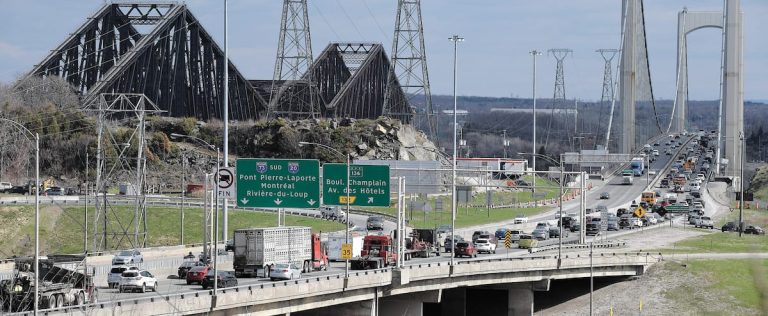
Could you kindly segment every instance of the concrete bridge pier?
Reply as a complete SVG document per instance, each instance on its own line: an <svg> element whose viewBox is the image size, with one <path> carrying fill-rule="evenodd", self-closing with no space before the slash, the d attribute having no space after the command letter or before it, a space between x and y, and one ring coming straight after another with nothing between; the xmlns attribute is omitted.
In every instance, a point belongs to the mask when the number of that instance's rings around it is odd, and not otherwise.
<svg viewBox="0 0 768 316"><path fill-rule="evenodd" d="M410 316L416 316L429 315L434 313L433 311L439 310L442 296L443 290L435 290L433 291L427 291L404 295L399 295L382 298L379 302L379 315L383 316L387 315Z"/></svg>

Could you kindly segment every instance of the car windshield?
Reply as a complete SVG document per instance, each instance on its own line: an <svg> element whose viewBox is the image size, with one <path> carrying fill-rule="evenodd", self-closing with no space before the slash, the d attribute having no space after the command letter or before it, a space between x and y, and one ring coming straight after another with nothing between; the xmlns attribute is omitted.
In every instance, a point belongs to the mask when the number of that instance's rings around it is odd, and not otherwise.
<svg viewBox="0 0 768 316"><path fill-rule="evenodd" d="M282 264L275 264L275 269L288 269L290 267L289 264L284 264L284 263Z"/></svg>
<svg viewBox="0 0 768 316"><path fill-rule="evenodd" d="M474 243L479 244L484 244L488 243L488 240L483 239L479 239Z"/></svg>
<svg viewBox="0 0 768 316"><path fill-rule="evenodd" d="M469 244L465 242L459 242L458 244L457 242L457 247L468 247Z"/></svg>
<svg viewBox="0 0 768 316"><path fill-rule="evenodd" d="M122 251L117 255L120 256L131 256L134 254L130 251Z"/></svg>
<svg viewBox="0 0 768 316"><path fill-rule="evenodd" d="M138 272L132 271L127 271L122 273L122 277L134 277L138 276Z"/></svg>

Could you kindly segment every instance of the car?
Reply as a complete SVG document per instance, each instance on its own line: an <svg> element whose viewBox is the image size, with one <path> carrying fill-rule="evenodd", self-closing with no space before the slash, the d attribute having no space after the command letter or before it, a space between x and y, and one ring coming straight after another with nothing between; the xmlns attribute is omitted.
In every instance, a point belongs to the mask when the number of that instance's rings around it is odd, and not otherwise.
<svg viewBox="0 0 768 316"><path fill-rule="evenodd" d="M603 205L598 205L595 207L595 211L597 212L606 213L608 210L607 206Z"/></svg>
<svg viewBox="0 0 768 316"><path fill-rule="evenodd" d="M636 217L632 217L630 220L630 222L633 228L636 227L641 227L644 225L642 220L641 219Z"/></svg>
<svg viewBox="0 0 768 316"><path fill-rule="evenodd" d="M618 208L616 214L617 217L622 217L622 215L627 214L632 214L632 211L626 208Z"/></svg>
<svg viewBox="0 0 768 316"><path fill-rule="evenodd" d="M180 279L182 278L186 278L187 274L188 271L194 267L204 266L205 265L203 262L196 260L186 260L181 263L177 270L177 274Z"/></svg>
<svg viewBox="0 0 768 316"><path fill-rule="evenodd" d="M228 239L225 244L225 251L234 251L234 239Z"/></svg>
<svg viewBox="0 0 768 316"><path fill-rule="evenodd" d="M728 222L722 226L721 229L722 232L734 232L739 230L739 228L735 222Z"/></svg>
<svg viewBox="0 0 768 316"><path fill-rule="evenodd" d="M519 224L526 223L528 222L528 218L527 216L522 214L518 214L515 218L514 220L514 224Z"/></svg>
<svg viewBox="0 0 768 316"><path fill-rule="evenodd" d="M548 222L538 222L536 226L536 228L544 228L548 229L550 225Z"/></svg>
<svg viewBox="0 0 768 316"><path fill-rule="evenodd" d="M497 247L496 243L491 242L489 239L479 238L474 243L476 249L478 253L496 253L496 247Z"/></svg>
<svg viewBox="0 0 768 316"><path fill-rule="evenodd" d="M339 206L329 206L325 205L327 206L322 206L320 207L321 217L325 219L329 219L336 220L340 219L345 218L346 214L346 212L338 207Z"/></svg>
<svg viewBox="0 0 768 316"><path fill-rule="evenodd" d="M655 176L657 173L657 171L655 170L649 170L648 173L649 176Z"/></svg>
<svg viewBox="0 0 768 316"><path fill-rule="evenodd" d="M121 275L121 279L118 288L118 290L121 294L122 292L138 290L143 293L150 289L155 292L157 291L157 279L149 272L145 270L135 271L131 270L129 271L124 271Z"/></svg>
<svg viewBox="0 0 768 316"><path fill-rule="evenodd" d="M600 224L595 222L591 222L586 225L586 235L589 236L595 236L600 234Z"/></svg>
<svg viewBox="0 0 768 316"><path fill-rule="evenodd" d="M18 194L22 194L26 195L30 193L30 191L29 186L24 185L22 186L14 186L11 188L4 191L5 193Z"/></svg>
<svg viewBox="0 0 768 316"><path fill-rule="evenodd" d="M521 236L520 234L520 239L518 245L519 248L524 249L529 248L527 249L533 248L538 246L538 239L534 238L532 235L526 234L522 234Z"/></svg>
<svg viewBox="0 0 768 316"><path fill-rule="evenodd" d="M619 222L618 220L609 220L608 222L607 220L606 229L608 231L617 231L620 229Z"/></svg>
<svg viewBox="0 0 768 316"><path fill-rule="evenodd" d="M446 237L443 244L444 244L445 252L451 252L451 250L453 247L453 243L454 239L456 242L464 241L463 237L462 237L458 235L454 235L454 237L452 241L451 236Z"/></svg>
<svg viewBox="0 0 768 316"><path fill-rule="evenodd" d="M475 231L472 236L472 241L474 241L478 239L481 235L490 235L490 232L486 231Z"/></svg>
<svg viewBox="0 0 768 316"><path fill-rule="evenodd" d="M581 224L577 221L573 221L570 226L570 231L573 232L577 232L581 230Z"/></svg>
<svg viewBox="0 0 768 316"><path fill-rule="evenodd" d="M377 230L379 231L384 230L384 221L382 217L378 216L372 216L367 219L366 228L369 230Z"/></svg>
<svg viewBox="0 0 768 316"><path fill-rule="evenodd" d="M119 266L113 266L110 271L107 277L108 288L117 288L119 284L122 277L122 273L126 271L139 271L139 267L131 266L121 265Z"/></svg>
<svg viewBox="0 0 768 316"><path fill-rule="evenodd" d="M696 222L694 225L698 228L698 227L705 228L714 229L714 225L712 219L708 216L701 216Z"/></svg>
<svg viewBox="0 0 768 316"><path fill-rule="evenodd" d="M559 222L562 221L562 226L569 229L571 227L572 223L576 221L576 220L574 217L570 216L565 216L558 220L558 227L561 223Z"/></svg>
<svg viewBox="0 0 768 316"><path fill-rule="evenodd" d="M549 227L536 227L538 228L534 229L531 235L538 240L545 240L549 239Z"/></svg>
<svg viewBox="0 0 768 316"><path fill-rule="evenodd" d="M655 156L659 156L660 154L661 153L657 150L653 150L652 154Z"/></svg>
<svg viewBox="0 0 768 316"><path fill-rule="evenodd" d="M630 229L634 228L632 227L632 223L630 217L631 216L624 216L620 218L618 224L620 229L624 229L625 228Z"/></svg>
<svg viewBox="0 0 768 316"><path fill-rule="evenodd" d="M744 233L747 234L761 235L765 235L765 231L761 227L753 225L749 225L744 229Z"/></svg>
<svg viewBox="0 0 768 316"><path fill-rule="evenodd" d="M112 265L120 265L140 263L144 262L143 256L139 250L125 250L127 251L122 251L115 255L112 260Z"/></svg>
<svg viewBox="0 0 768 316"><path fill-rule="evenodd" d="M238 285L237 279L233 271L218 271L218 276L217 287L221 288L230 287L234 287ZM214 287L214 270L211 269L205 277L201 285L203 289L212 288Z"/></svg>
<svg viewBox="0 0 768 316"><path fill-rule="evenodd" d="M270 280L274 281L277 280L286 280L297 279L301 278L301 267L294 263L278 263L273 266L270 271L269 276Z"/></svg>
<svg viewBox="0 0 768 316"><path fill-rule="evenodd" d="M692 190L690 193L690 195L694 198L701 198L701 194L700 190Z"/></svg>
<svg viewBox="0 0 768 316"><path fill-rule="evenodd" d="M700 174L697 174L697 180L704 181L706 180L706 176L702 173L698 173Z"/></svg>
<svg viewBox="0 0 768 316"><path fill-rule="evenodd" d="M689 213L688 222L689 225L696 225L697 221L699 220L700 216L699 214L693 214Z"/></svg>
<svg viewBox="0 0 768 316"><path fill-rule="evenodd" d="M436 232L438 234L443 234L451 232L452 229L451 225L441 225L437 227Z"/></svg>
<svg viewBox="0 0 768 316"><path fill-rule="evenodd" d="M520 240L520 236L524 234L525 233L521 230L511 230L510 237L511 242L514 243L518 242Z"/></svg>
<svg viewBox="0 0 768 316"><path fill-rule="evenodd" d="M496 230L495 235L496 239L499 240L504 239L506 236L506 232L510 230L511 229L505 228L500 228Z"/></svg>
<svg viewBox="0 0 768 316"><path fill-rule="evenodd" d="M649 224L654 225L658 223L658 220L653 216L649 214L651 213L646 213L644 217L644 218Z"/></svg>
<svg viewBox="0 0 768 316"><path fill-rule="evenodd" d="M610 193L608 192L602 192L600 195L600 199L610 199Z"/></svg>
<svg viewBox="0 0 768 316"><path fill-rule="evenodd" d="M456 246L456 250L454 253L454 257L462 257L466 256L471 257L477 257L477 250L472 242L468 241L460 241L462 242L457 242Z"/></svg>
<svg viewBox="0 0 768 316"><path fill-rule="evenodd" d="M65 192L63 188L59 187L50 187L43 192L44 195L49 196L61 196L65 195Z"/></svg>
<svg viewBox="0 0 768 316"><path fill-rule="evenodd" d="M560 228L556 226L552 226L549 230L549 237L552 238L556 238L560 237ZM562 236L563 238L567 238L569 234L569 231L563 227L563 232Z"/></svg>
<svg viewBox="0 0 768 316"><path fill-rule="evenodd" d="M193 267L187 272L186 277L186 284L189 285L195 283L201 284L204 278L207 274L210 269L210 267L206 265L201 266L197 266Z"/></svg>

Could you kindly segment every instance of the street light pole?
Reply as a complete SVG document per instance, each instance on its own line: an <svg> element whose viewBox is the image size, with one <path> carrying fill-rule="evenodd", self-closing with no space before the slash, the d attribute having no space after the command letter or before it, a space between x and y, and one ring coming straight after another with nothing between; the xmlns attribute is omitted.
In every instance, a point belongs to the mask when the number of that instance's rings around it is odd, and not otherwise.
<svg viewBox="0 0 768 316"><path fill-rule="evenodd" d="M455 237L455 224L457 212L456 181L457 153L457 68L458 64L457 51L458 43L464 41L464 38L454 34L454 35L448 39L453 42L454 48L453 73L453 95L454 99L453 116L453 145L452 168L452 192L451 196L452 200L452 213L451 236L451 253L450 264L452 268L454 264L454 251L456 242Z"/></svg>
<svg viewBox="0 0 768 316"><path fill-rule="evenodd" d="M561 153L559 163L560 171L559 169L560 189L559 205L558 220L559 231L558 242L558 258L557 265L559 269L561 265L562 251L563 219L563 206L564 184L564 175L563 160L563 156ZM539 156L544 159L556 164L559 164L547 156L542 155L534 153L530 154L534 157ZM528 155L528 153L522 153L522 152L517 155Z"/></svg>
<svg viewBox="0 0 768 316"><path fill-rule="evenodd" d="M174 139L179 138L185 138L193 140L208 147L208 149L216 151L216 173L214 176L215 189L216 194L215 198L216 208L215 221L213 218L212 221L218 222L218 188L217 179L221 165L221 153L220 148L209 143L197 137L183 134L171 133L170 137ZM206 261L208 260L209 254L206 248L207 241L205 241L206 229L205 224L203 227L204 234L203 251ZM206 173L205 190L206 197L208 193L207 186L209 181ZM224 199L224 206L223 217L226 219L226 199ZM218 223L216 223L217 227L211 227L211 230L215 230L214 234L218 235ZM214 279L214 290L216 287L217 275ZM217 235L214 239L212 235L211 242L218 239ZM183 214L182 216L182 231L183 229ZM214 254L214 261L217 259ZM205 216L203 216L204 221L205 223ZM216 249L215 244L213 249ZM226 220L224 225L226 226ZM215 261L214 266L216 265Z"/></svg>
<svg viewBox="0 0 768 316"><path fill-rule="evenodd" d="M739 194L740 198L739 205L739 225L738 223L739 231L739 237L742 237L743 229L744 229L743 224L743 216L744 194L744 161L745 149L744 136L743 132L739 132L739 136L741 143L742 151L740 154L740 179L739 184L740 188L739 189L740 193Z"/></svg>
<svg viewBox="0 0 768 316"><path fill-rule="evenodd" d="M537 58L535 57L542 55L542 52L535 50L529 52L533 58L533 80L532 87L533 109L533 149L532 153L537 154L536 141L536 62ZM533 185L532 192L535 192L536 182L536 156L534 155L532 158L532 167L534 172L533 179Z"/></svg>
<svg viewBox="0 0 768 316"><path fill-rule="evenodd" d="M344 154L338 150L326 145L318 143L310 142L305 142L301 141L303 142L299 142L299 146L310 145L318 146L324 148L333 152L341 156L345 156L346 160L346 212L345 216L346 218L345 243L349 245L350 233L349 234L350 226L350 184L350 169L351 159L349 154ZM349 273L349 260L345 260L345 280L348 279Z"/></svg>

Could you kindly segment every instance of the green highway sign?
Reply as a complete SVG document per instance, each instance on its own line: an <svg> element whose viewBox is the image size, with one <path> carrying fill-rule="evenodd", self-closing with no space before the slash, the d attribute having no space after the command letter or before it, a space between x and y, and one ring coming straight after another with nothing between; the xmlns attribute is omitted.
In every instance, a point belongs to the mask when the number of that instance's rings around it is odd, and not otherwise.
<svg viewBox="0 0 768 316"><path fill-rule="evenodd" d="M350 183L349 204L357 206L390 206L390 177L389 166L381 165L353 165L350 166ZM323 165L323 201L325 205L346 205L347 201L346 187L347 173L347 164L339 164L327 163Z"/></svg>
<svg viewBox="0 0 768 316"><path fill-rule="evenodd" d="M268 207L291 208L318 208L320 199L319 188L319 160L293 159L255 159L237 159L236 168L237 207Z"/></svg>

